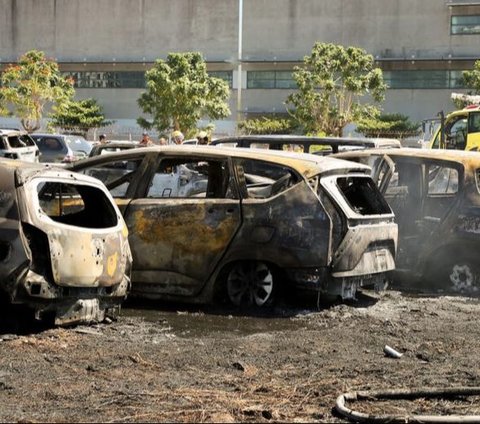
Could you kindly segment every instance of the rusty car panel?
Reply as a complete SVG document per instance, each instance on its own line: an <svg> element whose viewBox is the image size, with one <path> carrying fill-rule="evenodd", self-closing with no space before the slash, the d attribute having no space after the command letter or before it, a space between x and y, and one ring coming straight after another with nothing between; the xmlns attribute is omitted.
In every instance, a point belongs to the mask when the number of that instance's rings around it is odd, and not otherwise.
<svg viewBox="0 0 480 424"><path fill-rule="evenodd" d="M100 178L118 202L129 230L129 239L133 255L132 294L142 297L208 302L222 296L235 305L269 305L279 284L287 284L289 288L330 294L344 298L355 297L356 288L368 285L383 288L394 265L397 232L393 214L369 176L370 167L320 156L290 152L203 146L164 146L138 149L87 159L72 165L73 170Z"/></svg>
<svg viewBox="0 0 480 424"><path fill-rule="evenodd" d="M475 253L480 246L479 220L480 212L480 187L479 183L480 159L478 153L447 150L400 149L396 151L372 150L367 152L343 153L336 156L370 165L377 184L383 186L385 197L395 212L399 233L399 245L397 259L397 280L401 282L412 278L415 283L415 288L422 290L440 289L444 291L475 295L480 294L480 267ZM392 175L377 171L382 167L386 157L393 163Z"/></svg>
<svg viewBox="0 0 480 424"><path fill-rule="evenodd" d="M22 304L32 309L39 320L51 315L56 324L62 325L83 322L100 321L110 312L114 313L127 294L130 284L131 252L128 243L128 231L120 212L105 187L95 179L65 171L37 165L19 165L6 160L0 162L1 187L0 194L0 226L2 236L0 242L0 275L2 299L12 304Z"/></svg>

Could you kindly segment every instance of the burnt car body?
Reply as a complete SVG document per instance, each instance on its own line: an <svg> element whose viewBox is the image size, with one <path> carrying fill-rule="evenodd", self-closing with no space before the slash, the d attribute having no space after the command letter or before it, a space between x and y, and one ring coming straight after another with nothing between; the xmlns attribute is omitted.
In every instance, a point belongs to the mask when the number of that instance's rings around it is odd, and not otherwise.
<svg viewBox="0 0 480 424"><path fill-rule="evenodd" d="M278 285L286 281L289 287L331 294L345 299L354 297L357 288L368 285L382 289L386 282L386 273L394 268L397 229L392 212L371 180L368 167L319 156L246 149L183 145L175 146L149 147L90 158L71 165L72 169L101 179L117 201L129 229L129 240L133 255L132 294L154 299L159 298L206 303L214 301L218 295L237 305L260 306L269 304Z"/></svg>
<svg viewBox="0 0 480 424"><path fill-rule="evenodd" d="M53 318L56 325L102 321L106 314L115 313L126 296L130 283L131 254L128 242L128 232L121 214L107 190L99 181L87 176L41 165L28 164L18 161L3 159L0 164L0 293L2 301L8 305L24 305L34 311L37 319Z"/></svg>
<svg viewBox="0 0 480 424"><path fill-rule="evenodd" d="M394 150L373 150L360 152L342 153L335 156L372 166L372 175L395 213L399 231L399 240L396 264L396 277L402 285L414 283L414 288L422 290L440 289L452 292L467 294L480 294L480 262L477 257L480 243L480 154L448 150L408 149Z"/></svg>
<svg viewBox="0 0 480 424"><path fill-rule="evenodd" d="M254 148L258 148L274 150L284 150L302 153L309 153L321 155L326 155L343 151L354 150L361 150L369 148L400 148L401 144L398 140L386 138L346 137L314 137L298 135L242 135L229 137L219 138L212 140L211 145L218 145L234 147Z"/></svg>

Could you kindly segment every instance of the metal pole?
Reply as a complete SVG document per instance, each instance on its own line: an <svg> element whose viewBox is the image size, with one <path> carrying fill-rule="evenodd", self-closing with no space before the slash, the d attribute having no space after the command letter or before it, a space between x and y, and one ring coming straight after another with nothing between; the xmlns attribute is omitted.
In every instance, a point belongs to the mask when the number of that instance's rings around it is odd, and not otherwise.
<svg viewBox="0 0 480 424"><path fill-rule="evenodd" d="M242 119L242 64L242 49L243 27L243 0L239 0L238 7L239 5L239 9L238 32L238 46L237 69L237 112L236 121L237 125L236 132L238 132L238 124Z"/></svg>

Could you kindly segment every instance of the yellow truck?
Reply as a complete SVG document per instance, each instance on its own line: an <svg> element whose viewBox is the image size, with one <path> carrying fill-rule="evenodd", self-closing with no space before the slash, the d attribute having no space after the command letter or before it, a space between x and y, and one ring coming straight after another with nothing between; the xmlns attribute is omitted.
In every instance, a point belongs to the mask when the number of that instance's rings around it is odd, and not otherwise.
<svg viewBox="0 0 480 424"><path fill-rule="evenodd" d="M459 99L471 103L463 109L452 112L445 117L441 111L440 115L440 125L433 134L429 144L429 148L437 148L463 150L480 151L480 96L475 96L464 94L452 93L452 99Z"/></svg>

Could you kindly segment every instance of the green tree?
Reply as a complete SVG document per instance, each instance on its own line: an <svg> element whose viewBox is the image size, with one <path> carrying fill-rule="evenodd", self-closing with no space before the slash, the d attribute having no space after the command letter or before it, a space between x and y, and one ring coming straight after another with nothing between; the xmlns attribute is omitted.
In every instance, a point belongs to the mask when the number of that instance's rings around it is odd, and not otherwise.
<svg viewBox="0 0 480 424"><path fill-rule="evenodd" d="M368 137L392 137L402 139L409 137L418 135L420 131L420 124L417 122L411 122L408 116L400 114L383 114L373 118L364 118L359 120L356 131Z"/></svg>
<svg viewBox="0 0 480 424"><path fill-rule="evenodd" d="M138 103L144 114L150 115L150 119L141 117L136 120L141 127L148 129L154 128L159 132L174 130L180 130L187 134L195 133L196 124L199 120L206 117L212 120L224 118L230 115L230 112L227 101L230 95L228 85L225 81L208 75L205 62L200 53L194 52L168 54L166 61L157 58L153 68L146 72L146 91L138 98Z"/></svg>
<svg viewBox="0 0 480 424"><path fill-rule="evenodd" d="M109 121L105 120L102 109L95 99L91 98L77 101L73 100L69 100L59 105L54 107L54 113L50 115L52 119L49 124L49 128L61 128L64 130L74 130L86 133L89 129L106 126L112 124L113 121Z"/></svg>
<svg viewBox="0 0 480 424"><path fill-rule="evenodd" d="M298 90L287 97L287 106L291 105L289 112L305 129L306 133L319 133L323 132L328 135L341 136L344 127L347 123L357 121L364 116L373 116L379 109L373 105L359 103L362 96L369 95L376 102L383 101L386 88L380 68L375 68L373 57L360 48L343 46L325 43L315 43L310 56L304 56L304 67L295 67L293 77L297 84Z"/></svg>
<svg viewBox="0 0 480 424"><path fill-rule="evenodd" d="M285 134L292 133L295 129L294 123L292 119L288 119L273 117L264 117L256 119L249 119L238 123L238 128L242 134Z"/></svg>
<svg viewBox="0 0 480 424"><path fill-rule="evenodd" d="M474 68L471 70L462 72L462 82L466 89L469 90L468 94L480 95L480 60L477 60L474 64ZM465 99L459 97L452 100L457 109L461 109L471 103Z"/></svg>
<svg viewBox="0 0 480 424"><path fill-rule="evenodd" d="M27 131L32 132L40 128L42 118L46 104L51 103L58 106L72 97L74 93L73 80L62 76L56 62L46 59L44 52L33 50L24 54L17 63L9 66L5 69L0 78L1 85L0 90L0 96L2 100L3 112L9 111L20 119L22 125Z"/></svg>

